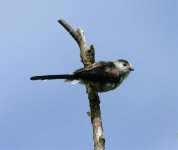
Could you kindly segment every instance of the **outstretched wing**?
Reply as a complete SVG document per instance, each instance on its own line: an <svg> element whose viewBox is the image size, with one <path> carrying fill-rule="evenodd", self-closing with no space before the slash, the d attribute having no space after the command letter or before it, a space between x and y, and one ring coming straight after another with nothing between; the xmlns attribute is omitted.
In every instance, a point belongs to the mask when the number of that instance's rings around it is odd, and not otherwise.
<svg viewBox="0 0 178 150"><path fill-rule="evenodd" d="M121 80L118 77L119 72L118 71L115 66L112 62L104 61L100 61L100 62L92 64L88 66L75 71L74 74L75 76L76 74L76 77L86 80L90 81L107 82L118 82Z"/></svg>

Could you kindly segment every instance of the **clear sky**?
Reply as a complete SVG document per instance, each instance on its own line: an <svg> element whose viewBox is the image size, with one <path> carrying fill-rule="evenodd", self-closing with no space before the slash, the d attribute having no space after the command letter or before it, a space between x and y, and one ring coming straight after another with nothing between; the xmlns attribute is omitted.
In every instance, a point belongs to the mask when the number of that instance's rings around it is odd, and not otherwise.
<svg viewBox="0 0 178 150"><path fill-rule="evenodd" d="M57 20L63 18L75 28L82 27L85 32L88 45L94 44L96 51L96 61L105 60L126 59L131 62L135 69L118 89L107 93L100 94L103 124L107 150L174 150L178 149L178 132L177 125L178 121L177 70L177 4L176 0L97 0L84 1L80 0L31 0L27 1L21 0L0 0L0 69L1 67L0 79L0 150L89 150L93 149L92 131L90 119L87 115L89 109L89 105L84 86L65 83L61 80L49 81L39 81L33 82L29 80L30 76L37 75L70 73L83 66L80 61L78 45L75 42L62 26L58 24Z"/></svg>

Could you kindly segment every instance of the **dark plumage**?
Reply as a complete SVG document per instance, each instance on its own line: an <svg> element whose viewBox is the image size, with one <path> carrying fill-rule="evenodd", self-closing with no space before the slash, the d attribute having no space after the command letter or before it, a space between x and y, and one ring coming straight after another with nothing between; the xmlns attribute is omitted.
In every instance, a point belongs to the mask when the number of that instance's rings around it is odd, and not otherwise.
<svg viewBox="0 0 178 150"><path fill-rule="evenodd" d="M90 82L94 89L98 92L105 92L114 89L122 83L122 82L129 73L129 72L133 70L131 66L128 61L124 60L118 60L113 62L111 61L102 61L89 65L88 66L77 70L73 72L73 74L53 75L36 76L29 78L32 80L48 80L61 79L65 79L68 81L79 80L79 82L86 84Z"/></svg>

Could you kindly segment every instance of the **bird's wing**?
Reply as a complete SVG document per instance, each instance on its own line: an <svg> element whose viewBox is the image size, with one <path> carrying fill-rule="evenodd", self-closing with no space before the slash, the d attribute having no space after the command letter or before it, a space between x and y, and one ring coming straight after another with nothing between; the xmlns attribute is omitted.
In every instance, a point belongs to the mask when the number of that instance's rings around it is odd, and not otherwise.
<svg viewBox="0 0 178 150"><path fill-rule="evenodd" d="M112 62L104 61L100 61L100 62L89 65L86 67L76 70L74 73L77 77L82 78L86 80L92 81L96 81L111 82L116 82L116 80L119 80L118 77L119 76L115 77L116 75L116 70L117 72L118 74L118 71L117 71L115 66Z"/></svg>

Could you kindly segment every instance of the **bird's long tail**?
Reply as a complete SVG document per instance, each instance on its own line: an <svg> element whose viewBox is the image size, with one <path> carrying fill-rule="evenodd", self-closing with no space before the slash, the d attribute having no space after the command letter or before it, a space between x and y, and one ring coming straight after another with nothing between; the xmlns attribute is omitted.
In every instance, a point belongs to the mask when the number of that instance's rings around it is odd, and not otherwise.
<svg viewBox="0 0 178 150"><path fill-rule="evenodd" d="M75 75L71 74L65 74L61 75L50 75L36 76L31 77L30 80L48 80L61 79L74 80L75 78L76 80Z"/></svg>

